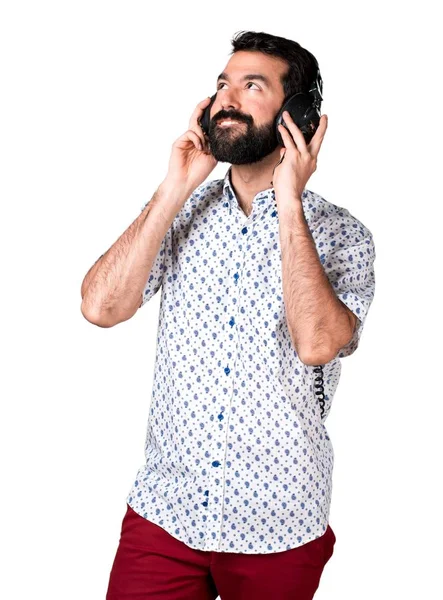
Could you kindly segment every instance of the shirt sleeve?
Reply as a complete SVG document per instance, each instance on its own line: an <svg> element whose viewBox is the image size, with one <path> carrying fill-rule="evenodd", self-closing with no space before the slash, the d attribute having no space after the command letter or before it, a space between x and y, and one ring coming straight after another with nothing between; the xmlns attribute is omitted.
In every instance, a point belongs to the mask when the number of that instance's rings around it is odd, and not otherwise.
<svg viewBox="0 0 443 600"><path fill-rule="evenodd" d="M323 265L328 278L337 296L358 318L352 339L338 351L337 356L342 358L351 355L358 347L367 315L375 294L375 282L374 261L376 256L373 238L369 230L365 227L363 235L357 236L357 241L350 243L348 239L345 243L337 243L333 250L327 253Z"/></svg>
<svg viewBox="0 0 443 600"><path fill-rule="evenodd" d="M145 305L159 290L162 284L166 266L166 255L172 233L172 224L164 237L158 252L155 258L142 292L143 298L139 308ZM141 208L141 213L152 199L151 197Z"/></svg>

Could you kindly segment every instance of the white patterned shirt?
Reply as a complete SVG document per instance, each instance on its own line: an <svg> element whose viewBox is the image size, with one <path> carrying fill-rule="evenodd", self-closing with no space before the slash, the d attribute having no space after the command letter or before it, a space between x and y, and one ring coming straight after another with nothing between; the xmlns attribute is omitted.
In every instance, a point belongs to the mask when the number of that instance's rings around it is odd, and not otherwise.
<svg viewBox="0 0 443 600"><path fill-rule="evenodd" d="M284 309L278 211L273 187L256 194L249 217L241 210L231 184L229 167L224 179L211 180L197 187L179 211L164 238L144 288L143 305L161 288L156 359L145 447L146 462L139 469L126 501L135 512L166 530L172 536L197 550L254 554L280 552L306 544L325 533L329 520L334 452L325 425L341 372L340 357L350 356L357 348L375 289L374 263L375 253L372 233L346 209L333 204L306 188L302 196L304 214L322 265L338 297L359 319L353 339L323 366L324 404L323 417L314 383L317 373L299 359L288 330Z"/></svg>

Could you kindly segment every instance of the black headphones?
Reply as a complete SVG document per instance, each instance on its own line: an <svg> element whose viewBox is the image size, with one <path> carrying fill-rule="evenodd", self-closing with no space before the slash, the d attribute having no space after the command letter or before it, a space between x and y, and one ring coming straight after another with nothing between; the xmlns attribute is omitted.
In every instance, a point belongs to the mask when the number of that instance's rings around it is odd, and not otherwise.
<svg viewBox="0 0 443 600"><path fill-rule="evenodd" d="M278 129L278 125L281 124L289 130L283 121L282 113L286 110L288 111L296 125L302 131L307 145L310 142L319 124L321 114L320 110L322 101L323 83L318 64L316 62L316 73L307 93L301 92L291 96L283 105L275 119L275 126L278 143L282 146L284 146L283 140ZM200 121L201 127L207 136L209 132L210 116L210 110L218 93L216 93L211 97L211 101L205 109Z"/></svg>

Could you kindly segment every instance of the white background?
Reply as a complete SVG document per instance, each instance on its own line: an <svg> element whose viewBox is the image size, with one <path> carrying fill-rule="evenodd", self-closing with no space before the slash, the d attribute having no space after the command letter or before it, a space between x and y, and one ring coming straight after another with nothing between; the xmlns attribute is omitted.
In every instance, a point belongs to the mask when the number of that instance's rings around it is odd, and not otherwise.
<svg viewBox="0 0 443 600"><path fill-rule="evenodd" d="M334 555L324 570L316 600L441 598L442 521L440 487L442 470L441 431L442 408L441 297L437 292L442 274L441 107L440 24L430 2L332 2L258 4L187 2L180 4L100 1L3 2L0 12L0 124L2 235L2 414L1 423L2 491L0 512L2 549L0 595L9 600L43 597L47 600L104 600L111 566L118 544L126 496L142 463L152 381L160 292L128 321L107 330L92 325L81 316L80 285L89 267L129 226L166 174L172 143L185 131L195 104L215 92L216 77L229 60L232 36L239 30L264 31L296 40L318 58L324 84L323 112L330 118L316 169L306 188L347 209L372 231L376 248L376 293L357 352L342 360L342 375L326 425L336 453L330 523L337 537ZM222 178L229 165L219 163L208 179Z"/></svg>

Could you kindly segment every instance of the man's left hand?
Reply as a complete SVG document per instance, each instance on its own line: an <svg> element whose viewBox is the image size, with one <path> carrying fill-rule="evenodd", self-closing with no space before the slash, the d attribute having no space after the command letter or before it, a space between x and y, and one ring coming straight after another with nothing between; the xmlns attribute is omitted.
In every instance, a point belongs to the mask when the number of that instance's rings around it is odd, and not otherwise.
<svg viewBox="0 0 443 600"><path fill-rule="evenodd" d="M284 121L290 132L283 125L279 125L279 130L285 146L280 152L280 159L273 171L273 185L277 201L284 197L295 197L301 200L302 194L310 177L317 167L317 158L327 127L327 115L322 115L317 129L308 146L302 132L295 124L288 111L284 111L283 116Z"/></svg>

